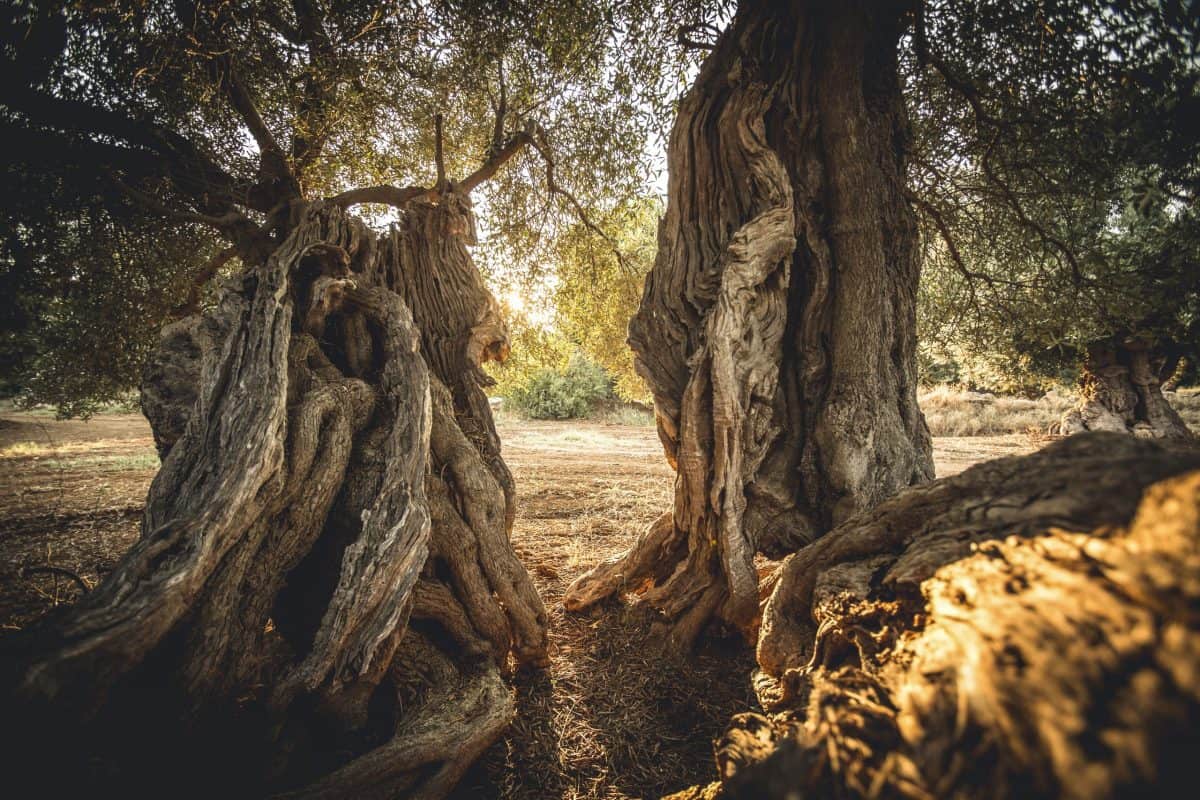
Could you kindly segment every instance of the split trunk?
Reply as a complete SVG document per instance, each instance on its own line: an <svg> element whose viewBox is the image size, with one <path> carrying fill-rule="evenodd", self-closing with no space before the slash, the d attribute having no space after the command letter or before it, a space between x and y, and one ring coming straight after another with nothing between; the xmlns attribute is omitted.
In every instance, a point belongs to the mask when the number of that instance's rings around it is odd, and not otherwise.
<svg viewBox="0 0 1200 800"><path fill-rule="evenodd" d="M26 725L23 771L38 768L47 753L56 760L42 784L142 791L182 786L185 792L364 797L441 796L507 725L515 708L502 675L515 664L540 664L546 657L546 614L509 541L515 498L484 393L483 361L507 354L506 329L467 252L474 230L469 200L450 191L406 211L399 226L380 237L335 205L296 204L287 234L273 253L224 290L218 307L168 327L146 377L142 401L164 461L149 493L141 538L104 583L69 610L8 646L9 710Z"/></svg>

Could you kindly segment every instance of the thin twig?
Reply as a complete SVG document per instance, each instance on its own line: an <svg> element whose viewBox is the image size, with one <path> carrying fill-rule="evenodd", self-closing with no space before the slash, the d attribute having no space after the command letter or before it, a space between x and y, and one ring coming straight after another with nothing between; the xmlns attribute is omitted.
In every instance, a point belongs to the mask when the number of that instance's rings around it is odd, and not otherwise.
<svg viewBox="0 0 1200 800"><path fill-rule="evenodd" d="M585 209L575 196L557 183L555 176L556 163L544 129L538 126L532 144L544 161L547 187L550 192L565 199L572 208L580 221L587 229L595 233L608 244L615 256L621 269L627 272L629 268L617 244L606 232L593 222Z"/></svg>
<svg viewBox="0 0 1200 800"><path fill-rule="evenodd" d="M51 574L64 576L74 581L80 588L83 593L86 594L91 591L91 584L81 576L68 568L51 565L29 565L21 569L21 577L26 579L35 574Z"/></svg>

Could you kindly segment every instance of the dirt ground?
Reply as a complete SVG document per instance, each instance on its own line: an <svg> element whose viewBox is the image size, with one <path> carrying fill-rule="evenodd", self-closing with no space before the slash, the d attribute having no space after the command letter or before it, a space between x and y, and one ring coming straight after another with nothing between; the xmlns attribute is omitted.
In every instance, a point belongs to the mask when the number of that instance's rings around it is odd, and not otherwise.
<svg viewBox="0 0 1200 800"><path fill-rule="evenodd" d="M613 798L657 796L682 787L711 770L711 744L731 714L754 707L748 679L753 662L751 650L734 637L709 636L688 664L665 664L644 654L648 623L637 608L614 603L584 615L566 615L560 603L567 584L594 562L624 550L670 503L671 475L652 428L585 422L501 421L499 428L519 492L519 509L513 535L515 549L532 573L551 615L552 663L547 672L517 678L519 716L510 730L466 777L456 794L458 798ZM38 414L0 413L0 633L26 626L55 605L72 602L81 590L74 578L51 568L73 571L89 587L106 574L135 539L146 492L158 464L149 427L140 415L100 415L87 422L61 421ZM953 474L978 461L1031 451L1037 444L1024 435L934 439L938 476Z"/></svg>

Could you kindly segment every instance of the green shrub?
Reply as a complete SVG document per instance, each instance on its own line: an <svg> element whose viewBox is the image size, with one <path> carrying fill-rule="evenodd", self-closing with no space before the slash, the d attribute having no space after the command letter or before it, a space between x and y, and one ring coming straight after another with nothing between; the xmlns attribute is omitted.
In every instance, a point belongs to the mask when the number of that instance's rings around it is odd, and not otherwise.
<svg viewBox="0 0 1200 800"><path fill-rule="evenodd" d="M521 385L513 387L507 399L521 412L533 419L566 419L586 417L597 402L610 398L613 392L611 379L602 367L577 353L569 361L564 370L546 369L539 370Z"/></svg>

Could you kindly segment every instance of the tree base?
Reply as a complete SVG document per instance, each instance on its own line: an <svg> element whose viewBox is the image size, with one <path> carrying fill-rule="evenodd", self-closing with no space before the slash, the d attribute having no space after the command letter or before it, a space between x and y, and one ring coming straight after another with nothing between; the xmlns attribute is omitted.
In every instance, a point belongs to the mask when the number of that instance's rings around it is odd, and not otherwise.
<svg viewBox="0 0 1200 800"><path fill-rule="evenodd" d="M923 487L908 490L870 512L856 517L787 560L764 614L756 688L770 715L740 714L716 748L720 782L679 793L679 798L890 797L1103 797L1189 795L1199 737L1194 722L1200 712L1200 615L1200 449L1174 448L1105 433L1068 438L1030 456L993 461Z"/></svg>
<svg viewBox="0 0 1200 800"><path fill-rule="evenodd" d="M578 578L567 589L562 603L568 612L579 612L609 598L633 594L657 615L651 636L652 646L664 657L683 657L689 652L705 627L715 619L737 628L724 606L728 599L721 573L704 561L691 557L686 546L687 537L675 527L673 514L664 514L653 523L630 550L593 568ZM753 642L757 627L756 618L752 625L741 629L748 642Z"/></svg>
<svg viewBox="0 0 1200 800"><path fill-rule="evenodd" d="M514 494L482 388L481 362L507 351L506 333L461 240L470 227L470 206L453 194L407 213L402 227L383 240L338 207L317 202L292 209L294 226L272 254L226 289L217 308L169 327L152 361L142 401L164 461L149 493L141 538L100 586L63 614L6 641L4 717L27 730L28 755L51 753L62 762L53 779L118 792L174 785L181 774L198 794L378 797L443 795L513 717L513 700L501 677L511 662L536 665L546 661L546 613L509 540ZM37 761L13 765L22 776Z"/></svg>

